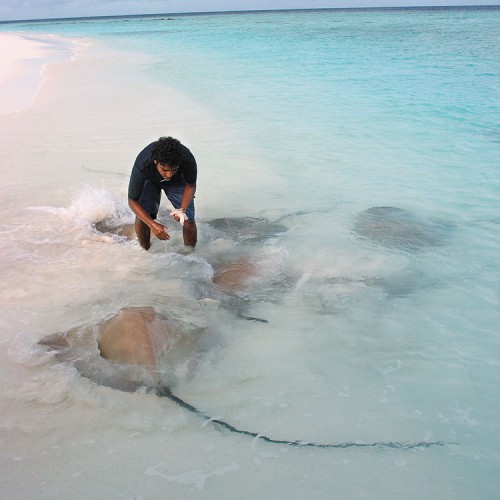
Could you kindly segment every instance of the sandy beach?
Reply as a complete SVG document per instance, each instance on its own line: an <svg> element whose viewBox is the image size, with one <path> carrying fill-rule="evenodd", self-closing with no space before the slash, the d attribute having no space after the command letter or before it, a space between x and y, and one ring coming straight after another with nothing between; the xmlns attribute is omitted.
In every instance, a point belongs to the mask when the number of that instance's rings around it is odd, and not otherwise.
<svg viewBox="0 0 500 500"><path fill-rule="evenodd" d="M30 107L34 102L38 92L46 77L47 65L71 59L76 49L76 42L53 36L30 36L5 32L0 34L0 115L17 112Z"/></svg>

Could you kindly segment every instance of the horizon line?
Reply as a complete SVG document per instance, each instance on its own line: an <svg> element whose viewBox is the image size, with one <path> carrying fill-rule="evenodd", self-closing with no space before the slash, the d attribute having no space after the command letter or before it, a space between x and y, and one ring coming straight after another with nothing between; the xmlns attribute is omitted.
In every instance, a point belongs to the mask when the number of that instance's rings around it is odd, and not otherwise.
<svg viewBox="0 0 500 500"><path fill-rule="evenodd" d="M90 19L136 18L146 17L169 16L211 15L226 14L253 13L268 12L291 12L322 11L341 10L345 11L354 10L394 10L398 9L409 10L444 9L483 8L500 7L498 3L475 5L476 4L459 5L439 5L417 6L401 6L347 7L331 7L309 8L264 9L223 10L205 11L176 12L154 13L130 14L89 15L85 16L23 19L0 20L0 24L31 22L85 20Z"/></svg>

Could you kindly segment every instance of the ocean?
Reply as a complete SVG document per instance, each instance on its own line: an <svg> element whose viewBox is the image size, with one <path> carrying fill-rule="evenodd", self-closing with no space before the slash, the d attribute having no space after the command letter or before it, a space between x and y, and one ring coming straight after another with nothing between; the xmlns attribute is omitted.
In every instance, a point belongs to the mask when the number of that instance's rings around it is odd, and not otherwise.
<svg viewBox="0 0 500 500"><path fill-rule="evenodd" d="M0 32L18 34L46 45L46 59L22 63L43 69L35 85L18 88L27 95L21 108L1 115L1 210L0 491L2 498L202 498L497 499L500 491L500 398L497 384L500 376L500 170L498 7L278 11L92 18L0 23ZM190 341L190 352L163 367L175 394L204 413L259 436L236 435L143 388L133 393L116 390L82 374L76 363L60 361L36 343L52 334L90 328L130 307L151 307L172 320ZM112 228L134 221L126 200L129 174L138 151L161 136L175 136L193 152L199 168L196 208L199 238L195 251L185 253L180 226L169 218L169 203L163 198L159 218L172 230L169 242L155 240L149 252L118 234L97 230L101 222ZM210 285L215 269L243 258L254 262L256 272L243 293L226 301ZM97 356L96 348L79 354L82 364ZM303 447L304 443L341 444L339 448ZM258 436L299 443L303 446L266 442Z"/></svg>

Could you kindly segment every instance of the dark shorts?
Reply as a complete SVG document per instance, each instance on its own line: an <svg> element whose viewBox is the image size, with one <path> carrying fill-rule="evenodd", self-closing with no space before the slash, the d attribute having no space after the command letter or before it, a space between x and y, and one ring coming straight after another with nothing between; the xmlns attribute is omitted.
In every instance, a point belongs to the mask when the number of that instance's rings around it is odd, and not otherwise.
<svg viewBox="0 0 500 500"><path fill-rule="evenodd" d="M139 202L141 205L148 213L152 219L156 219L159 209L162 189L175 209L180 208L185 187L185 184L168 185L167 183L161 188L154 184L150 180L146 180ZM194 202L193 200L186 210L186 214L189 219L194 221L195 217L195 211Z"/></svg>

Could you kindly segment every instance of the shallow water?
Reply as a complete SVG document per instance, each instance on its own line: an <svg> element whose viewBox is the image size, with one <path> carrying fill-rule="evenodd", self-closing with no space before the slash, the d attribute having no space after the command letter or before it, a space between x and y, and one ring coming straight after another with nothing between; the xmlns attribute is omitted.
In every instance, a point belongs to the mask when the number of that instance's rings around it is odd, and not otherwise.
<svg viewBox="0 0 500 500"><path fill-rule="evenodd" d="M2 25L6 29L37 34L53 33L91 43L71 62L53 64L32 108L0 117L2 181L1 384L2 494L42 498L157 498L166 494L176 498L290 498L402 498L497 498L498 490L499 400L497 386L499 371L499 286L498 63L493 46L499 11L495 8L238 14L176 17L174 21L149 18ZM204 412L241 428L280 439L322 442L441 441L457 444L416 450L349 449L315 450L268 444L213 428L169 401L144 391L131 394L97 385L35 346L44 336L103 321L126 306L152 306L185 329L205 336L193 370L175 367L175 391ZM140 148L162 134L178 136L194 153L200 168L197 208L200 242L195 252L183 255L180 226L172 221L172 239L167 243L155 241L150 252L143 252L136 242L94 229L103 220L118 225L132 222L125 198L131 165ZM449 228L439 245L404 246L355 232L359 214L372 207L400 207L425 227L437 219ZM218 264L250 256L260 271L238 302L214 295L209 282ZM246 239L237 228L222 232L213 218L260 218L284 228ZM268 323L245 321L237 316L242 303L245 314L266 319ZM160 217L169 221L166 204Z"/></svg>

